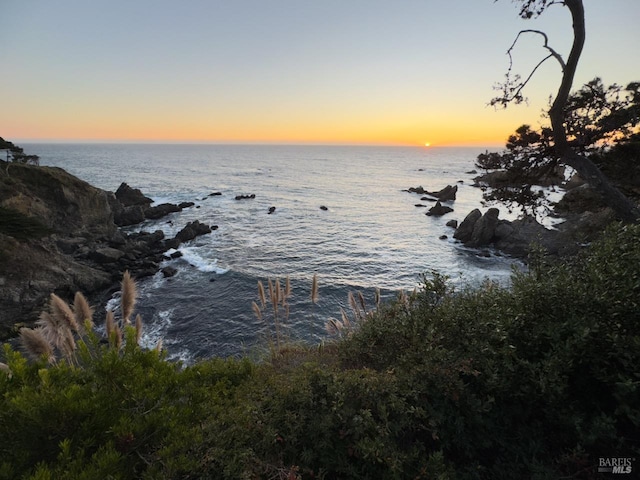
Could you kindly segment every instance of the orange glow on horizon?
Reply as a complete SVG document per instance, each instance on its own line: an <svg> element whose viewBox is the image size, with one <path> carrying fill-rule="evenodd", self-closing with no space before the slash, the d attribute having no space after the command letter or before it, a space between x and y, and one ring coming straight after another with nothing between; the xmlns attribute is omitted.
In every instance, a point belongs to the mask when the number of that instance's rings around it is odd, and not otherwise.
<svg viewBox="0 0 640 480"><path fill-rule="evenodd" d="M123 128L122 124L116 126L76 125L69 129L67 125L55 124L42 128L10 128L3 131L4 138L25 141L116 142L204 143L297 144L332 144L417 146L425 148L439 147L491 145L504 145L507 135L503 133L476 131L462 133L459 128L445 129L433 133L430 141L417 140L422 136L414 129L409 128L405 130L401 128L389 129L375 128L371 130L356 128L333 131L293 129L289 132L279 129L247 129L240 131L234 131L229 128L219 129L218 135L204 128L170 128L166 126L156 125L134 128Z"/></svg>
<svg viewBox="0 0 640 480"><path fill-rule="evenodd" d="M15 115L12 124L2 127L4 138L19 141L116 142L205 143L304 144L375 145L391 145L423 147L482 146L504 145L506 138L521 123L485 110L480 117L472 121L470 116L462 120L454 114L442 115L436 113L424 116L413 112L400 113L384 118L365 118L357 114L339 121L331 116L310 113L300 118L252 115L246 117L229 115L223 119L209 118L195 113L191 116L183 114L171 117L164 115L148 115L144 112L133 112L129 115L103 115L89 111L69 113L41 110L34 116ZM426 130L430 140L424 141Z"/></svg>

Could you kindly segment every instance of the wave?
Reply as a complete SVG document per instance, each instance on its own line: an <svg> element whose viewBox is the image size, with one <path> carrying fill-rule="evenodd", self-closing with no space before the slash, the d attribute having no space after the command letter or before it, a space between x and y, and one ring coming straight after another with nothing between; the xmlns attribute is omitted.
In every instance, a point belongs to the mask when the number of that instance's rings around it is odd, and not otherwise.
<svg viewBox="0 0 640 480"><path fill-rule="evenodd" d="M183 247L178 250L182 255L181 259L187 262L201 272L208 273L225 274L229 270L218 266L218 259L206 259L197 252L202 249L197 247Z"/></svg>

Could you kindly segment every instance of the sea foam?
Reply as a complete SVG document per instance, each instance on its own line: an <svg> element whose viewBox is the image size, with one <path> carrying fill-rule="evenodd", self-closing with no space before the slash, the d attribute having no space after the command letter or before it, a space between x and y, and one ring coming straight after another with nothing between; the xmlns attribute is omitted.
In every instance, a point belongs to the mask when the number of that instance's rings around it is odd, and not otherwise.
<svg viewBox="0 0 640 480"><path fill-rule="evenodd" d="M209 273L213 272L219 274L227 273L228 269L218 266L218 259L207 259L200 255L199 252L202 248L194 247L184 247L179 250L182 254L182 259L198 270L205 273Z"/></svg>

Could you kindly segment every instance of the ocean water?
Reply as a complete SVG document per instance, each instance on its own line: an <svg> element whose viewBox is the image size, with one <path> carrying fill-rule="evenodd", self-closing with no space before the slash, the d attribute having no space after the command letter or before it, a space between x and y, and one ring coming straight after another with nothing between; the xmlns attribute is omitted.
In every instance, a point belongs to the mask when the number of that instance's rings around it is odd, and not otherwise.
<svg viewBox="0 0 640 480"><path fill-rule="evenodd" d="M252 354L265 345L269 327L254 316L250 302L258 300L257 282L289 276L293 290L286 334L291 338L316 343L328 337L324 326L329 317L339 318L341 305L348 310L347 293L360 291L372 308L375 288L380 288L384 298L391 298L401 290L410 291L419 285L421 273L437 270L450 276L455 283L475 285L487 278L508 283L514 260L495 254L483 257L452 240L453 229L444 225L450 219L462 220L471 209L480 207L481 191L471 186L473 163L481 148L452 148L145 144L24 144L26 151L40 156L42 165L58 166L100 188L113 191L123 182L140 189L157 203L195 201L196 206L134 228L152 231L160 229L171 237L189 221L197 220L220 228L179 247L183 257L165 262L179 270L176 276L166 279L161 274L141 280L138 307L144 321L143 344L152 347L161 339L170 357L190 362L198 358ZM441 217L426 217L427 208L419 208L420 196L402 190L420 185L433 192L450 184L459 186L453 212ZM319 279L319 301L315 305L309 300L313 274ZM255 199L235 201L235 195L255 194ZM276 207L274 214L268 214L269 207ZM221 196L208 196L213 192L222 192Z"/></svg>

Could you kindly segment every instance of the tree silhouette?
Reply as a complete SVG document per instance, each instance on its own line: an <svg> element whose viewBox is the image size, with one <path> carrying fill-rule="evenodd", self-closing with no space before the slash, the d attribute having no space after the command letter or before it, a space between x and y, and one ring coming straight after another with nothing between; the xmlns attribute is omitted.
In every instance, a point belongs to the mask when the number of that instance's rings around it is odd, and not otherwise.
<svg viewBox="0 0 640 480"><path fill-rule="evenodd" d="M541 167L548 169L562 163L573 167L585 181L601 194L607 203L621 219L628 221L639 221L640 213L638 207L619 191L589 158L585 149L580 147L580 142L586 143L590 133L600 129L614 131L614 127L626 118L622 126L637 123L637 114L633 117L638 107L638 84L632 84L627 88L633 91L632 100L627 106L627 110L613 108L620 115L603 115L610 124L582 121L583 129L579 129L581 122L576 116L585 113L590 102L598 99L597 88L571 96L571 90L579 60L582 53L586 36L583 0L515 0L520 6L519 16L527 20L543 14L550 6L557 5L568 8L572 17L573 40L571 49L566 61L549 43L548 35L540 30L528 29L519 32L507 53L510 60L504 83L499 85L500 95L491 100L491 105L505 107L511 103L519 103L525 100L523 92L528 83L540 66L548 60L556 60L562 69L562 78L557 92L548 112L551 127L533 136L529 128L520 130L509 139L509 143L521 148L511 153L522 154L511 159L511 163L521 169L528 177L541 172ZM522 36L529 34L542 36L548 54L535 66L526 78L512 72L512 51ZM531 154L532 161L527 163L522 155ZM586 86L599 87L601 83L592 83ZM546 158L546 162L541 162L540 158ZM527 172L527 166L534 167ZM590 145L597 143L591 140ZM498 157L492 159L495 163Z"/></svg>

